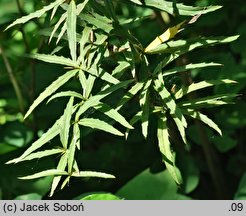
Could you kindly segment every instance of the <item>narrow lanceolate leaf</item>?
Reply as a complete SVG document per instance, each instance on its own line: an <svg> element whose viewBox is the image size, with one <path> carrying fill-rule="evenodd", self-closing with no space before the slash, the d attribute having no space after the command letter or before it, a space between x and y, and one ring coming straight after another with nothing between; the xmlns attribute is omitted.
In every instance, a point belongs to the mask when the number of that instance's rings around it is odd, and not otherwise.
<svg viewBox="0 0 246 216"><path fill-rule="evenodd" d="M147 138L148 132L149 118L149 114L150 110L149 112L150 107L149 96L148 92L146 92L146 98L145 102L142 107L142 111L143 111L141 119L142 123L141 125L142 127L142 133L145 139Z"/></svg>
<svg viewBox="0 0 246 216"><path fill-rule="evenodd" d="M71 56L73 61L76 62L77 58L77 53L76 49L77 45L76 40L76 21L77 17L76 12L76 5L74 0L72 0L69 5L69 7L67 13L67 32L69 47Z"/></svg>
<svg viewBox="0 0 246 216"><path fill-rule="evenodd" d="M175 37L175 35L179 32L181 27L182 27L185 22L184 20L183 22L182 22L175 26L168 28L162 35L158 36L146 47L145 52L149 52L153 49L157 47L159 45Z"/></svg>
<svg viewBox="0 0 246 216"><path fill-rule="evenodd" d="M79 15L84 9L86 5L90 0L84 0L83 3L78 4L76 12L76 15Z"/></svg>
<svg viewBox="0 0 246 216"><path fill-rule="evenodd" d="M67 176L63 182L61 186L61 190L62 189L69 183L71 176Z"/></svg>
<svg viewBox="0 0 246 216"><path fill-rule="evenodd" d="M68 149L67 148L69 137L69 131L71 123L71 119L73 110L73 107L74 97L71 97L66 107L62 118L60 122L60 136L61 142L63 146L64 149Z"/></svg>
<svg viewBox="0 0 246 216"><path fill-rule="evenodd" d="M172 117L176 124L182 138L185 144L187 144L185 130L186 126L187 128L187 124L186 120L178 106L176 104L171 95L166 88L165 88L163 79L161 74L159 74L158 79L155 80L155 86L154 86L157 92L158 92L167 108L170 109L170 113Z"/></svg>
<svg viewBox="0 0 246 216"><path fill-rule="evenodd" d="M148 80L144 86L142 91L140 95L140 99L139 100L142 111L142 118L141 116L142 124L142 133L145 138L147 138L148 131L149 111L150 102L149 101L149 87L151 83L152 80Z"/></svg>
<svg viewBox="0 0 246 216"><path fill-rule="evenodd" d="M76 114L76 120L78 120L81 114L83 114L86 110L99 104L100 100L117 90L125 87L133 81L131 80L127 80L129 81L124 81L117 84L109 87L99 93L98 94L91 97L82 105Z"/></svg>
<svg viewBox="0 0 246 216"><path fill-rule="evenodd" d="M84 71L88 72L90 74L100 78L101 79L108 82L108 83L115 84L119 83L120 81L111 75L111 74L100 68L92 66L92 67L88 69L84 69Z"/></svg>
<svg viewBox="0 0 246 216"><path fill-rule="evenodd" d="M183 102L178 103L180 107L187 107L185 108L193 107L197 108L206 107L210 107L212 105L214 106L219 105L223 105L229 103L225 101L223 101L223 99L227 99L236 97L238 95L236 94L221 94L219 95L215 95L202 98L195 99Z"/></svg>
<svg viewBox="0 0 246 216"><path fill-rule="evenodd" d="M93 12L93 16L88 14L83 13L83 14L80 15L80 18L85 21L89 23L90 24L91 24L100 29L101 29L107 33L111 33L110 32L113 28L112 24L110 24L104 21L103 18L105 18L97 14L97 16L96 18Z"/></svg>
<svg viewBox="0 0 246 216"><path fill-rule="evenodd" d="M163 78L161 74L159 74L158 77L158 79L155 79L155 86L154 86L157 92L158 92L162 99L165 105L170 109L170 113L171 115L175 115L182 123L184 127L187 127L187 123L179 108L176 104L175 100L173 99L171 94L170 93L166 88L164 84L164 82Z"/></svg>
<svg viewBox="0 0 246 216"><path fill-rule="evenodd" d="M46 62L50 63L63 65L66 66L75 68L79 68L79 65L75 62L68 58L66 58L62 56L51 55L43 54L34 54L29 57Z"/></svg>
<svg viewBox="0 0 246 216"><path fill-rule="evenodd" d="M33 110L42 102L59 88L63 85L70 79L75 76L78 71L77 68L76 70L72 70L67 72L63 75L61 76L56 80L41 93L38 97L33 103L30 107L26 114L24 118L25 118L30 115Z"/></svg>
<svg viewBox="0 0 246 216"><path fill-rule="evenodd" d="M184 87L178 91L175 95L176 100L177 99L181 98L185 95L197 90L198 90L212 86L216 85L225 84L234 84L238 82L232 80L226 79L223 80L212 80L202 81L197 83L193 83L187 87Z"/></svg>
<svg viewBox="0 0 246 216"><path fill-rule="evenodd" d="M141 120L142 114L142 110L140 111L136 114L135 114L131 120L130 119L130 124L133 125L137 122ZM129 134L130 129L127 129L125 134L125 138L127 139Z"/></svg>
<svg viewBox="0 0 246 216"><path fill-rule="evenodd" d="M200 7L188 6L184 5L181 3L174 3L170 1L160 0L143 0L145 1L139 0L129 0L137 4L155 8L161 10L166 11L167 13L180 15L189 16L193 16L199 14L204 14L217 10L221 8L221 6L216 6Z"/></svg>
<svg viewBox="0 0 246 216"><path fill-rule="evenodd" d="M182 111L184 114L196 119L197 119L208 125L210 127L216 131L222 136L222 133L220 129L216 123L215 123L209 118L205 115L197 111L190 109L186 109L188 110L182 110Z"/></svg>
<svg viewBox="0 0 246 216"><path fill-rule="evenodd" d="M79 80L83 90L83 97L85 98L89 98L89 97L94 86L94 83L96 79L96 77L91 75L92 74L90 74L87 79L84 72L85 71L80 70L79 73Z"/></svg>
<svg viewBox="0 0 246 216"><path fill-rule="evenodd" d="M93 29L87 26L85 26L82 32L82 36L79 42L80 46L80 54L79 59L83 66L85 63L85 61L87 52L85 48L85 44L88 43L90 34L91 34L92 30ZM88 48L90 48L89 46Z"/></svg>
<svg viewBox="0 0 246 216"><path fill-rule="evenodd" d="M87 90L86 91L87 83L87 79L85 75L84 71L80 70L79 73L79 80L83 90L83 95L86 99L88 97L84 96L87 95L85 94Z"/></svg>
<svg viewBox="0 0 246 216"><path fill-rule="evenodd" d="M155 69L154 70L153 75L155 75L161 73L162 69L166 66L172 62L180 56L184 54L185 53L187 52L185 51L178 53L173 53L169 55L159 62Z"/></svg>
<svg viewBox="0 0 246 216"><path fill-rule="evenodd" d="M112 71L112 75L118 78L119 77L131 66L129 62L123 61L121 62L117 62L120 64Z"/></svg>
<svg viewBox="0 0 246 216"><path fill-rule="evenodd" d="M79 124L77 123L75 123L73 129L73 137L74 135L73 139L76 140L76 146L80 151L80 131ZM73 165L76 167L77 165L76 161L75 160Z"/></svg>
<svg viewBox="0 0 246 216"><path fill-rule="evenodd" d="M52 11L50 20L51 20L55 17L54 16L56 13L59 6L60 5L58 5L54 7Z"/></svg>
<svg viewBox="0 0 246 216"><path fill-rule="evenodd" d="M20 161L25 161L29 160L38 159L52 155L57 154L64 152L64 150L62 149L53 149L49 150L46 150L33 153L32 153ZM5 164L15 163L16 159L9 161Z"/></svg>
<svg viewBox="0 0 246 216"><path fill-rule="evenodd" d="M61 120L61 118L59 118L52 127L37 140L19 157L10 161L6 162L9 163L16 163L20 162L33 152L38 149L42 147L45 144L51 140L56 136L59 134L59 123Z"/></svg>
<svg viewBox="0 0 246 216"><path fill-rule="evenodd" d="M74 177L90 177L105 178L115 178L115 176L110 174L100 172L88 171L81 171L79 172L75 172L71 175Z"/></svg>
<svg viewBox="0 0 246 216"><path fill-rule="evenodd" d="M76 143L73 141L72 141L69 147L68 160L68 173L70 174L72 172L73 164L75 160L74 155L75 157Z"/></svg>
<svg viewBox="0 0 246 216"><path fill-rule="evenodd" d="M84 98L81 94L74 91L62 91L64 92L60 92L55 94L51 97L49 99L47 102L48 103L53 100L60 97L73 97L78 98L84 100Z"/></svg>
<svg viewBox="0 0 246 216"><path fill-rule="evenodd" d="M116 110L107 105L108 104L102 103L100 103L94 107L96 109L106 115L110 118L111 118L119 123L123 126L130 129L134 129L133 128L120 113Z"/></svg>
<svg viewBox="0 0 246 216"><path fill-rule="evenodd" d="M187 71L188 70L200 68L211 67L218 66L222 66L221 64L210 62L212 63L204 63L190 64L186 65L173 68L169 70L165 71L162 72L163 76L173 75L174 74Z"/></svg>
<svg viewBox="0 0 246 216"><path fill-rule="evenodd" d="M84 90L85 92L85 97L88 98L89 98L90 94L91 96L92 89L93 89L96 78L97 77L95 77L91 75L89 75L86 81L86 85Z"/></svg>
<svg viewBox="0 0 246 216"><path fill-rule="evenodd" d="M68 154L66 151L61 157L58 164L57 169L58 170L63 171L61 172L65 172L65 169L67 165L68 161ZM50 196L51 196L55 193L54 192L58 185L61 179L61 175L57 175L59 176L55 176L53 179L52 185L51 187L51 191L49 195Z"/></svg>
<svg viewBox="0 0 246 216"><path fill-rule="evenodd" d="M67 20L64 21L66 22L64 22L60 32L57 38L56 43L57 45L61 39L64 35L66 31L67 27Z"/></svg>
<svg viewBox="0 0 246 216"><path fill-rule="evenodd" d="M180 173L178 169L175 165L175 159L170 146L169 135L167 125L167 119L165 115L166 114L162 114L161 118L159 118L158 123L158 129L157 134L160 152L162 153L164 162L168 171L177 184L181 184L182 183L182 179Z"/></svg>
<svg viewBox="0 0 246 216"><path fill-rule="evenodd" d="M131 88L123 97L118 104L116 110L118 110L125 104L133 97L143 88L144 84L145 83L140 82L142 83L137 83L133 86Z"/></svg>
<svg viewBox="0 0 246 216"><path fill-rule="evenodd" d="M80 132L79 127L77 123L75 123L73 127L73 135L71 143L68 150L68 173L71 174L72 172L73 167L75 160L75 152L77 143L80 142Z"/></svg>
<svg viewBox="0 0 246 216"><path fill-rule="evenodd" d="M73 166L73 170L74 168L75 172L79 172L80 171L77 163L75 159Z"/></svg>
<svg viewBox="0 0 246 216"><path fill-rule="evenodd" d="M67 17L67 12L66 12L63 14L62 15L58 21L55 25L50 35L49 39L49 43L50 43L53 37L57 30L64 21L65 23L65 21Z"/></svg>
<svg viewBox="0 0 246 216"><path fill-rule="evenodd" d="M88 127L95 129L101 130L112 134L120 136L124 136L124 134L122 134L119 130L115 129L112 125L108 124L108 123L98 119L90 118L84 118L82 119L78 122L78 123L83 126Z"/></svg>
<svg viewBox="0 0 246 216"><path fill-rule="evenodd" d="M69 174L65 171L60 170L56 169L49 169L51 170L47 170L37 173L36 173L32 175L21 177L19 177L19 179L26 180L30 179L34 179L48 176L61 175L67 175Z"/></svg>
<svg viewBox="0 0 246 216"><path fill-rule="evenodd" d="M30 15L24 16L16 20L6 28L6 30L10 28L15 25L25 23L32 19L37 18L41 16L48 11L56 7L57 6L62 4L65 0L56 0L56 1L52 3L47 6L46 6L41 9L29 14Z"/></svg>
<svg viewBox="0 0 246 216"><path fill-rule="evenodd" d="M181 54L185 52L189 52L197 48L204 47L212 46L218 44L222 44L231 42L235 40L239 37L237 34L236 36L222 37L218 37L198 38L193 38L185 40L170 41L165 43L161 44L155 48L154 48L147 52L145 52L149 54L166 53L172 53L172 54L177 52L177 53Z"/></svg>

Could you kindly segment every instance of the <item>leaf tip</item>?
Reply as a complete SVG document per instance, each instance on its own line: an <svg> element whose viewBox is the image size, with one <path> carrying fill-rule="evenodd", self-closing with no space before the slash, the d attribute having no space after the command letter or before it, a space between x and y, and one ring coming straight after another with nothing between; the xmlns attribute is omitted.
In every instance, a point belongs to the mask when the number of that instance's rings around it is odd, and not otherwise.
<svg viewBox="0 0 246 216"><path fill-rule="evenodd" d="M29 115L29 113L27 112L24 117L23 119L25 120Z"/></svg>

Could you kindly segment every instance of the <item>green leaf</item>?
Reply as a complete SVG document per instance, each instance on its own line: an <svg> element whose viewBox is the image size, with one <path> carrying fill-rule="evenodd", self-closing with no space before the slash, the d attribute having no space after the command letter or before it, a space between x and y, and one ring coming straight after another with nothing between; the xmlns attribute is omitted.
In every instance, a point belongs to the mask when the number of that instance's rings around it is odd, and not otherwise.
<svg viewBox="0 0 246 216"><path fill-rule="evenodd" d="M153 75L155 75L161 73L162 69L163 68L179 57L189 51L187 50L179 53L173 53L166 57L158 63L158 64L154 70Z"/></svg>
<svg viewBox="0 0 246 216"><path fill-rule="evenodd" d="M55 25L50 35L49 39L49 43L50 43L53 37L57 30L63 22L65 22L67 18L67 12L66 12L63 14L62 15Z"/></svg>
<svg viewBox="0 0 246 216"><path fill-rule="evenodd" d="M54 7L51 14L50 21L53 19L56 13L59 6L60 5L58 5Z"/></svg>
<svg viewBox="0 0 246 216"><path fill-rule="evenodd" d="M96 193L88 195L82 197L82 198L79 199L81 200L121 200L120 198L112 194L108 193Z"/></svg>
<svg viewBox="0 0 246 216"><path fill-rule="evenodd" d="M199 90L208 87L216 85L225 84L234 84L238 82L232 80L226 79L223 80L212 80L202 81L197 83L193 83L187 87L184 87L178 91L175 95L176 100L177 99L181 98L185 95L197 90Z"/></svg>
<svg viewBox="0 0 246 216"><path fill-rule="evenodd" d="M86 80L85 80L86 82L84 86L83 87L83 91L84 91L83 93L85 97L85 98L89 98L90 95L92 91L96 78L97 77L95 77L91 75L90 74ZM79 77L81 81L81 85L82 83L82 79L83 73L82 71L78 74L80 75Z"/></svg>
<svg viewBox="0 0 246 216"><path fill-rule="evenodd" d="M194 38L185 40L181 40L171 41L161 44L153 49L148 51L147 53L149 54L164 53L173 53L177 52L178 55L180 55L184 53L185 52L189 52L197 48L201 47L205 48L204 47L215 45L218 44L222 44L231 42L235 40L239 37L237 34L236 36L222 37L218 37L198 38Z"/></svg>
<svg viewBox="0 0 246 216"><path fill-rule="evenodd" d="M157 173L153 174L147 169L142 172L129 181L115 193L117 196L122 197L128 200L174 200L179 199L177 192L178 187L175 183L167 170Z"/></svg>
<svg viewBox="0 0 246 216"><path fill-rule="evenodd" d="M86 88L88 84L87 83L87 79L85 75L84 71L80 70L79 73L79 79L81 86L83 90L83 96L86 98L88 98L87 93L87 88ZM90 75L88 76L94 77L94 81L96 78L94 76Z"/></svg>
<svg viewBox="0 0 246 216"><path fill-rule="evenodd" d="M208 63L204 63L204 62L202 63L192 64L192 63L187 65L176 67L169 70L163 71L163 76L173 75L174 74L187 71L193 69L208 67L218 66L222 66L221 64L217 63L212 63L214 62Z"/></svg>
<svg viewBox="0 0 246 216"><path fill-rule="evenodd" d="M242 177L241 178L236 192L234 198L236 200L245 200L246 198L246 173L243 173Z"/></svg>
<svg viewBox="0 0 246 216"><path fill-rule="evenodd" d="M216 131L222 136L222 133L219 127L209 118L205 115L197 111L189 109L187 110L183 110L182 108L182 111L184 114L196 119L197 119L208 125L208 126L212 128Z"/></svg>
<svg viewBox="0 0 246 216"><path fill-rule="evenodd" d="M112 134L120 136L124 136L125 135L120 132L120 131L116 129L111 125L103 121L98 119L89 118L85 118L81 119L78 123L83 126L90 127L92 128L101 130Z"/></svg>
<svg viewBox="0 0 246 216"><path fill-rule="evenodd" d="M38 97L33 103L30 107L26 114L24 118L25 118L30 115L31 112L45 99L53 93L59 88L66 83L66 82L77 74L78 70L76 69L77 70L72 70L67 72L61 76L45 89Z"/></svg>
<svg viewBox="0 0 246 216"><path fill-rule="evenodd" d="M73 169L75 170L75 172L79 172L80 171L77 163L75 159L73 164ZM80 142L77 142L77 144ZM80 149L79 147L78 149ZM79 127L78 127L79 128ZM79 129L78 130L79 130ZM78 145L77 145L78 146Z"/></svg>
<svg viewBox="0 0 246 216"><path fill-rule="evenodd" d="M107 105L108 104L103 103L99 103L99 104L94 107L94 108L111 118L119 123L125 127L130 129L134 129L133 128L120 113L116 110Z"/></svg>
<svg viewBox="0 0 246 216"><path fill-rule="evenodd" d="M101 29L107 33L108 33L113 30L113 27L111 23L108 22L112 21L107 19L105 20L104 16L98 15L100 14L93 13L93 16L88 14L86 14L84 13L79 16L83 21L89 22L88 23L93 25L97 28Z"/></svg>
<svg viewBox="0 0 246 216"><path fill-rule="evenodd" d="M130 121L130 124L133 125L137 122L141 120L142 114L142 110L140 111L136 114L134 115ZM128 138L129 132L130 131L128 128L125 134L125 138L127 139Z"/></svg>
<svg viewBox="0 0 246 216"><path fill-rule="evenodd" d="M143 88L144 84L145 83L139 82L137 83L133 86L131 88L123 97L118 104L116 109L118 110L126 103L134 96Z"/></svg>
<svg viewBox="0 0 246 216"><path fill-rule="evenodd" d="M61 186L61 190L62 189L69 183L71 176L67 176L63 182Z"/></svg>
<svg viewBox="0 0 246 216"><path fill-rule="evenodd" d="M95 75L97 76L99 75L98 66L99 64L98 63L101 58L103 53L104 53L105 48L101 49L100 48L98 49L94 48L94 46L92 46L89 53L87 53L86 59L86 63L85 70L88 71L92 66L95 70L96 68ZM101 70L102 72L102 69Z"/></svg>
<svg viewBox="0 0 246 216"><path fill-rule="evenodd" d="M42 200L42 196L40 194L36 193L28 193L30 194L26 194L20 195L14 198L14 200L26 200L24 201L29 200Z"/></svg>
<svg viewBox="0 0 246 216"><path fill-rule="evenodd" d="M179 161L182 163L179 163L179 168L180 168L183 181L183 183L180 189L180 191L186 194L188 194L192 192L197 188L198 188L200 180L200 173L199 166L195 158L190 154L179 154Z"/></svg>
<svg viewBox="0 0 246 216"><path fill-rule="evenodd" d="M84 0L83 3L78 4L76 14L79 15L84 9L86 5L90 0Z"/></svg>
<svg viewBox="0 0 246 216"><path fill-rule="evenodd" d="M29 147L21 156L15 159L11 160L7 162L8 164L11 163L16 163L20 162L24 159L34 151L39 148L41 147L52 139L59 134L59 130L60 130L59 126L59 122L60 122L62 117L60 117L50 129L45 133Z"/></svg>
<svg viewBox="0 0 246 216"><path fill-rule="evenodd" d="M43 54L32 54L30 57L35 59L50 63L64 65L69 67L78 68L79 68L79 65L75 62L68 58L66 58L62 56L51 55Z"/></svg>
<svg viewBox="0 0 246 216"><path fill-rule="evenodd" d="M120 64L112 71L112 75L116 76L114 77L119 77L131 66L129 62L125 61L120 61L122 62L117 62Z"/></svg>
<svg viewBox="0 0 246 216"><path fill-rule="evenodd" d="M72 173L72 169L74 164L75 159L74 155L75 156L76 145L79 141L80 143L80 132L79 127L77 123L75 123L73 127L73 135L71 143L68 150L68 173Z"/></svg>
<svg viewBox="0 0 246 216"><path fill-rule="evenodd" d="M170 14L182 15L187 16L193 16L199 14L204 14L217 10L221 8L221 6L216 6L200 7L188 6L181 4L183 3L178 3L167 1L161 0L143 0L145 1L137 0L129 0L139 5L141 5L151 7L168 12Z"/></svg>
<svg viewBox="0 0 246 216"><path fill-rule="evenodd" d="M38 159L52 155L57 154L64 152L64 150L62 149L52 149L50 150L46 150L33 153L30 154L21 160L22 161L24 161L36 159L38 158ZM9 164L13 162L11 161L10 161L5 164Z"/></svg>
<svg viewBox="0 0 246 216"><path fill-rule="evenodd" d="M62 38L64 37L62 36L67 37L65 36L64 35L67 29L67 18L64 23L58 36L57 37L56 44L58 44L61 39Z"/></svg>
<svg viewBox="0 0 246 216"><path fill-rule="evenodd" d="M79 171L81 172L76 172L72 173L72 176L75 177L90 177L105 178L115 178L115 176L113 175L100 172L88 171Z"/></svg>
<svg viewBox="0 0 246 216"><path fill-rule="evenodd" d="M67 13L67 32L69 47L71 56L73 61L76 62L77 58L77 51L76 46L77 48L76 37L76 27L77 21L76 23L77 18L76 13L76 5L74 0L71 0L69 6Z"/></svg>
<svg viewBox="0 0 246 216"><path fill-rule="evenodd" d="M69 174L65 171L60 170L56 169L49 169L51 170L47 170L40 172L36 173L32 175L21 177L19 177L19 179L26 180L39 178L49 176L63 175L67 175Z"/></svg>
<svg viewBox="0 0 246 216"><path fill-rule="evenodd" d="M187 127L187 123L186 120L182 114L181 110L180 109L176 104L171 95L165 87L164 84L163 78L161 74L159 74L158 77L158 79L155 79L155 85L154 87L161 97L163 101L165 106L169 109L170 109L170 113L172 117L176 124L182 138L185 144L187 144L187 142L185 132L185 128Z"/></svg>
<svg viewBox="0 0 246 216"><path fill-rule="evenodd" d="M68 173L64 171L67 165L68 161L68 155L66 151L61 157L58 164L57 169L58 170L62 171L60 172L65 172L68 176ZM61 175L63 174L56 176L55 176L52 183L51 190L49 196L51 196L55 193L54 192L58 185L61 179Z"/></svg>
<svg viewBox="0 0 246 216"><path fill-rule="evenodd" d="M91 97L86 101L85 102L80 108L76 114L76 120L78 120L81 114L83 114L86 110L99 104L101 99L102 99L115 91L121 88L125 87L133 81L131 80L127 80L129 81L123 81L117 84L107 88L100 92L98 94Z"/></svg>
<svg viewBox="0 0 246 216"><path fill-rule="evenodd" d="M80 45L80 54L79 59L82 65L86 64L85 63L86 56L87 52L85 48L86 43L88 43L89 37L92 31L92 28L91 28L87 26L85 26L82 32L82 36L79 43ZM92 46L88 47L89 48Z"/></svg>
<svg viewBox="0 0 246 216"><path fill-rule="evenodd" d="M105 71L101 68L96 67L93 65L92 67L88 69L84 69L82 68L84 71L90 74L100 78L103 80L109 82L107 83L116 84L120 82L120 81L107 72Z"/></svg>
<svg viewBox="0 0 246 216"><path fill-rule="evenodd" d="M182 179L180 173L178 169L175 165L175 158L173 154L170 146L169 135L167 125L167 119L165 115L166 114L162 114L158 121L158 130L157 134L160 152L162 153L164 162L170 174L177 184L182 184Z"/></svg>
<svg viewBox="0 0 246 216"><path fill-rule="evenodd" d="M71 119L73 111L73 107L74 97L71 97L68 103L66 108L65 108L63 116L60 122L60 136L61 142L63 146L64 149L68 149L67 148L69 137L69 131L71 123Z"/></svg>
<svg viewBox="0 0 246 216"><path fill-rule="evenodd" d="M82 95L74 91L62 91L64 92L60 92L55 94L51 97L49 99L47 102L48 103L53 100L60 97L72 97L79 98L83 100L85 100Z"/></svg>
<svg viewBox="0 0 246 216"><path fill-rule="evenodd" d="M142 111L141 122L142 120L142 133L146 140L148 134L149 112L150 105L149 98L149 87L151 84L152 79L151 81L151 79L147 81L142 90L140 94L140 98L139 100Z"/></svg>
<svg viewBox="0 0 246 216"><path fill-rule="evenodd" d="M218 95L215 95L202 98L195 99L183 102L178 103L179 106L182 107L188 108L191 107L197 108L200 107L207 107L211 106L228 104L229 103L221 100L223 99L227 99L232 98L237 96L237 94L222 94Z"/></svg>
<svg viewBox="0 0 246 216"><path fill-rule="evenodd" d="M46 6L41 9L27 15L20 18L16 20L5 29L6 30L10 28L15 25L25 23L32 19L37 18L38 18L48 11L59 5L60 5L66 0L56 0L56 1L52 3L47 6Z"/></svg>

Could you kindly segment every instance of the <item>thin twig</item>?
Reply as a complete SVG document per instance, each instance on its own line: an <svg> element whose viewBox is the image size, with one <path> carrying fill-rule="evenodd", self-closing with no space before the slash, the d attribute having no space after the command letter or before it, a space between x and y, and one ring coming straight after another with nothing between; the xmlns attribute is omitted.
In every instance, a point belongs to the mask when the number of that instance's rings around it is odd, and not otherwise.
<svg viewBox="0 0 246 216"><path fill-rule="evenodd" d="M30 96L30 100L33 102L35 98L36 80L36 73L35 60L31 59L33 60L30 60L30 68L31 74L29 96ZM29 46L25 32L22 26L20 27L20 31L22 34L23 39L26 50L26 53L30 54L31 50ZM37 129L36 120L36 116L34 111L33 114L32 127L36 136ZM20 1L21 0L16 0L16 2L20 16L23 16L24 14L24 13L21 6Z"/></svg>
<svg viewBox="0 0 246 216"><path fill-rule="evenodd" d="M204 153L205 158L208 168L217 196L218 199L228 199L227 195L225 178L223 178L223 174L218 156L214 150L214 149L209 139L205 129L201 122L197 120L195 120L195 125L198 131L199 136L201 141L201 145ZM190 73L186 73L181 76L184 83L184 84L189 85L193 83L192 77L191 77ZM191 94L187 95L188 99L192 99L197 98L195 91ZM182 65L187 63L188 62L186 57L182 57L180 60Z"/></svg>
<svg viewBox="0 0 246 216"><path fill-rule="evenodd" d="M12 84L16 94L19 106L20 111L24 114L24 102L20 87L19 86L19 85L15 76L13 72L13 70L6 55L5 54L3 49L1 45L0 48L0 54L2 55L4 62L5 65Z"/></svg>
<svg viewBox="0 0 246 216"><path fill-rule="evenodd" d="M30 53L30 48L28 43L26 37L23 27L21 25L20 30L20 31L22 35L26 50L27 53ZM21 7L20 1L18 0L16 0L17 5L20 16L23 16L23 11Z"/></svg>

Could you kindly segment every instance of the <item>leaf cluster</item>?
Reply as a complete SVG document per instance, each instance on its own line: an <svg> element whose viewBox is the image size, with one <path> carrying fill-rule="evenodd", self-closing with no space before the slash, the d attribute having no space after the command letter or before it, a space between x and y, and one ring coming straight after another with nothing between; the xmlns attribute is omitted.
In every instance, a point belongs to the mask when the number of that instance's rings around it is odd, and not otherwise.
<svg viewBox="0 0 246 216"><path fill-rule="evenodd" d="M63 113L48 131L38 139L19 157L9 161L8 163L17 163L53 155L59 155L59 161L56 168L39 172L29 176L21 177L23 179L30 179L48 176L54 176L50 195L52 196L58 185L62 188L68 183L71 177L89 177L114 178L114 175L92 171L81 171L77 163L76 152L80 150L82 141L81 132L85 126L96 130L100 130L118 136L127 136L134 128L134 124L140 122L142 135L146 138L148 137L151 117L156 116L158 120L156 133L160 152L167 169L174 180L178 184L182 184L182 178L179 170L176 166L175 153L170 140L170 130L175 130L168 125L171 119L174 123L185 147L189 150L189 144L186 137L186 129L188 125L187 118L198 119L213 129L221 136L222 133L217 124L211 119L200 111L203 107L212 107L227 104L236 94L221 94L190 99L189 94L215 85L232 84L237 83L231 79L211 80L205 80L187 85L183 84L178 90L175 84L169 88L166 82L167 77L186 74L187 70L210 67L220 67L221 64L210 62L192 63L171 67L178 58L196 49L235 41L239 36L219 37L199 37L184 39L176 39L176 35L180 32L181 28L189 28L201 14L209 13L220 8L220 6L211 6L206 8L186 6L182 4L174 4L167 1L147 0L143 1L133 0L125 0L120 3L108 0L98 1L85 0L81 2L72 0L68 2L64 0L57 0L39 10L18 19L9 25L7 29L18 24L22 24L51 12L51 28L43 31L44 35L49 37L49 42L56 38L56 44L65 41L70 53L69 57L57 54L49 54L37 53L29 56L34 59L45 62L64 66L66 71L48 86L35 100L26 113L25 118L32 114L35 108L45 101L49 102L55 99L67 97L68 101ZM129 27L142 20L138 16L128 20L123 20L118 19L115 8L118 4L130 4L137 6L150 8L156 11L163 11L181 16L183 20L180 24L168 27L162 35L158 36L145 48L131 32ZM132 99L136 99L140 109L129 119L120 111ZM72 80L80 84L81 91L60 91L60 88ZM60 147L51 149L39 150L57 136L60 138ZM104 102L115 94L120 90L125 94L114 104ZM97 113L96 118L93 112L89 118L86 113L91 109ZM191 16L193 20L185 18L182 16ZM116 123L126 130L117 128ZM105 120L105 115L109 120Z"/></svg>

